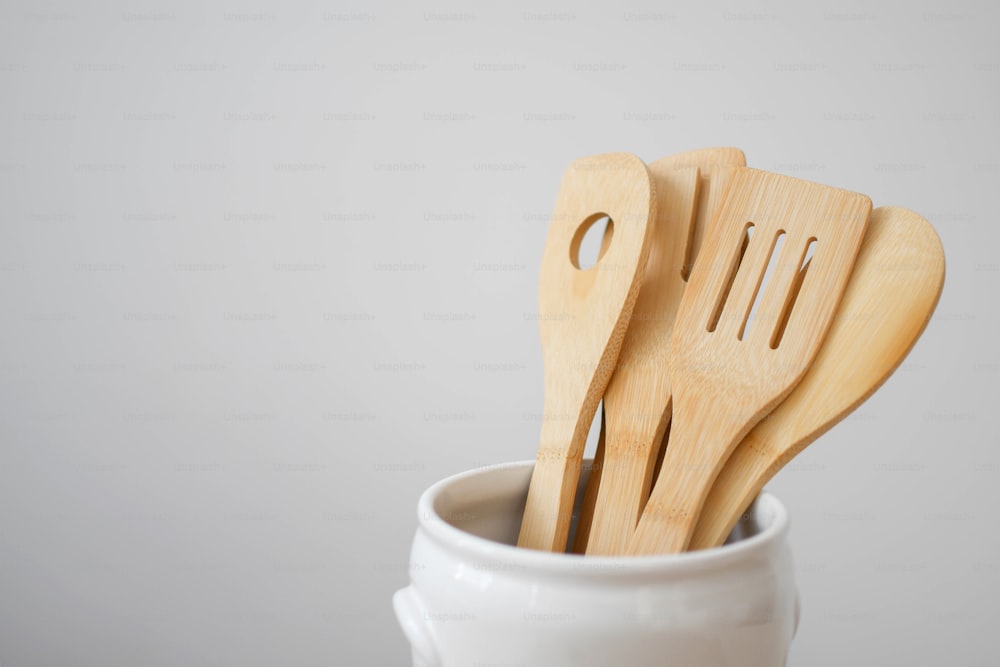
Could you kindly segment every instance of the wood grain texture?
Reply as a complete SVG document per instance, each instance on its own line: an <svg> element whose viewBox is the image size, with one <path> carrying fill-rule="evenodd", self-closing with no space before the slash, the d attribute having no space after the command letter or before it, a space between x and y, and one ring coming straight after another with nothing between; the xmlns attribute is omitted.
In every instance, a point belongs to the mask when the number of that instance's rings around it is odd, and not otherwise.
<svg viewBox="0 0 1000 667"><path fill-rule="evenodd" d="M696 215L697 222L692 231L684 271L684 280L689 280L691 270L700 252L704 237L710 226L715 219L734 176L742 171L741 167L737 165L717 163L700 167L699 200Z"/></svg>
<svg viewBox="0 0 1000 667"><path fill-rule="evenodd" d="M656 182L656 174L686 167L694 167L700 169L696 200L697 210L691 221L691 229L686 242L684 276L688 275L693 239L696 234L700 235L700 229L707 226L721 200L719 194L725 187L713 182L712 178L726 179L732 171L723 169L727 167L745 166L746 160L742 151L736 148L711 148L690 151L661 158L649 166ZM600 484L604 457L606 433L604 420L602 415L601 429L591 473L583 504L581 508L573 551L580 554L586 551ZM654 468L658 469L666 442L666 429L660 443L655 446L658 454ZM645 504L649 492L648 485L639 499L640 507ZM705 204L710 192L716 194L713 198L714 206ZM666 404L665 409L669 417L669 395L663 398ZM668 368L662 368L661 372L669 376ZM610 234L604 236L605 244L610 240ZM628 531L634 530L634 521Z"/></svg>
<svg viewBox="0 0 1000 667"><path fill-rule="evenodd" d="M741 149L734 147L713 147L682 152L662 158L649 165L662 169L673 169L687 167L698 167L700 170L712 165L722 166L726 165L742 167L746 167L746 158L744 153Z"/></svg>
<svg viewBox="0 0 1000 667"><path fill-rule="evenodd" d="M646 165L634 155L618 153L575 160L566 171L558 195L541 263L539 298L539 318L544 370L544 406L540 443L517 546L552 551L565 550L586 437L595 412L612 373L638 293L648 255L656 208L655 187ZM589 224L606 215L612 220L613 235L597 265L583 271L575 266L575 252Z"/></svg>
<svg viewBox="0 0 1000 667"><path fill-rule="evenodd" d="M657 191L657 216L644 278L613 376L604 394L605 440L598 493L585 553L597 555L619 555L623 553L648 495L655 461L670 413L671 388L668 367L671 334L676 315L686 284L682 276L694 215L699 175L697 167L665 168L650 165Z"/></svg>
<svg viewBox="0 0 1000 667"><path fill-rule="evenodd" d="M693 267L673 331L670 360L673 389L673 419L670 440L659 476L630 544L630 554L676 553L687 547L706 496L724 462L750 429L786 396L805 373L828 330L855 261L871 210L871 200L864 195L758 170L745 169L734 175ZM777 349L772 348L774 335L785 315L791 288L797 282L809 241L816 238L816 247ZM776 255L766 289L762 290L756 317L745 327L779 233L786 236L781 252ZM748 222L755 226L754 236L741 260L740 252Z"/></svg>
<svg viewBox="0 0 1000 667"><path fill-rule="evenodd" d="M591 469L591 473L580 509L575 536L571 551L578 554L585 554L592 524L592 520L598 497L604 457L606 432L605 426L606 422L602 407L601 422L596 450Z"/></svg>
<svg viewBox="0 0 1000 667"><path fill-rule="evenodd" d="M699 167L698 204L695 223L688 241L688 246L683 273L684 280L688 279L691 268L701 246L703 237L721 204L731 178L746 166L746 157L742 150L734 147L718 147L692 150L662 158L650 164L651 168L667 170L688 167Z"/></svg>
<svg viewBox="0 0 1000 667"><path fill-rule="evenodd" d="M689 546L691 550L722 545L741 515L768 481L792 458L866 400L894 372L921 335L940 297L945 275L944 253L939 238L930 223L911 210L882 206L874 211L851 277L827 337L807 373L793 391L743 439L724 466L711 488Z"/></svg>

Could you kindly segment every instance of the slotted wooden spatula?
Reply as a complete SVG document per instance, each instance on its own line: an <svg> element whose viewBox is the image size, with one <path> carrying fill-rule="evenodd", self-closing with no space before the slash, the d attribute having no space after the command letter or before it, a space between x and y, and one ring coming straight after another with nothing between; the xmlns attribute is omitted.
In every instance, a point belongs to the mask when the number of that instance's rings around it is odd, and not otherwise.
<svg viewBox="0 0 1000 667"><path fill-rule="evenodd" d="M567 170L560 188L541 263L539 313L544 372L544 407L540 443L517 546L550 551L565 551L586 437L593 417L612 372L638 292L648 254L656 201L653 181L644 163L633 155L619 153L575 160ZM579 268L578 253L583 236L591 225L607 216L612 235L596 265L585 270Z"/></svg>
<svg viewBox="0 0 1000 667"><path fill-rule="evenodd" d="M764 415L776 406L802 378L826 334L856 258L871 209L870 199L864 195L749 168L734 177L694 264L673 330L670 365L673 394L673 417L670 439L657 481L628 548L631 554L675 553L686 549L709 489L732 450ZM807 270L802 272L810 248L812 253ZM761 285L770 264L768 285ZM780 239L784 240L779 253L773 253ZM749 320L760 295L755 318Z"/></svg>
<svg viewBox="0 0 1000 667"><path fill-rule="evenodd" d="M930 223L912 211L896 207L879 207L872 212L870 224L838 311L823 345L803 379L787 397L743 439L724 466L709 493L688 549L693 550L722 545L741 515L767 483L791 459L869 397L897 368L923 331L939 299L946 271L942 244Z"/></svg>

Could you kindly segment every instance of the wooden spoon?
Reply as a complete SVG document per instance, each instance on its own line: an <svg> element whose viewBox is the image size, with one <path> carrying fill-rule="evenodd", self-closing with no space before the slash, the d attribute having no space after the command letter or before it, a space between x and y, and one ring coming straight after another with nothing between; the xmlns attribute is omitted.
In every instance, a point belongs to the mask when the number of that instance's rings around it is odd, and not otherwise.
<svg viewBox="0 0 1000 667"><path fill-rule="evenodd" d="M577 553L621 553L638 520L639 513L647 500L655 461L665 445L670 409L669 375L665 361L673 320L690 264L693 240L699 229L706 226L719 202L717 193L723 191L736 166L746 166L744 153L736 148L713 148L690 151L662 158L650 165L658 195L657 231L646 267L646 275L619 359L619 369L630 366L628 356L633 360L645 354L662 362L631 374L632 383L621 380L617 368L605 393L605 409L619 397L638 396L647 403L643 423L652 428L654 418L658 416L655 432L637 440L634 448L615 447L617 454L612 465L619 469L612 486L601 491L602 470L605 462L607 419L602 411L601 429L589 482L581 509L573 550ZM590 536L599 495L607 508L601 512L599 535L591 545ZM685 180L684 170L693 168L701 172L696 183ZM659 310L659 323L651 322L650 317L635 314L651 314ZM691 211L688 200L694 197L697 212ZM660 282L670 286L661 293ZM641 407L630 409L633 413L641 411ZM611 240L607 233L604 242Z"/></svg>
<svg viewBox="0 0 1000 667"><path fill-rule="evenodd" d="M673 387L673 420L670 439L659 476L628 548L631 554L676 553L687 547L706 496L725 461L745 435L792 390L805 373L828 330L857 255L871 209L870 199L863 195L758 170L746 169L734 177L694 266L678 312L671 343L670 370ZM809 247L815 245L807 273L802 271ZM771 274L767 286L760 288L770 264ZM759 295L759 308L753 321L749 321ZM780 252L774 251L780 237L786 237ZM750 228L756 231L746 244Z"/></svg>
<svg viewBox="0 0 1000 667"><path fill-rule="evenodd" d="M942 244L930 223L912 211L894 206L874 209L853 273L825 342L803 379L785 400L746 436L727 461L709 493L688 549L699 549L722 545L741 515L765 485L791 459L867 399L892 374L919 338L938 302L946 272Z"/></svg>
<svg viewBox="0 0 1000 667"><path fill-rule="evenodd" d="M567 169L560 188L541 263L539 313L544 372L544 407L539 452L530 485L517 546L550 551L565 551L586 437L592 420L611 375L639 289L649 251L656 202L653 181L644 163L633 155L618 153L576 160ZM595 266L585 270L579 269L578 252L582 238L591 225L607 216L614 236Z"/></svg>

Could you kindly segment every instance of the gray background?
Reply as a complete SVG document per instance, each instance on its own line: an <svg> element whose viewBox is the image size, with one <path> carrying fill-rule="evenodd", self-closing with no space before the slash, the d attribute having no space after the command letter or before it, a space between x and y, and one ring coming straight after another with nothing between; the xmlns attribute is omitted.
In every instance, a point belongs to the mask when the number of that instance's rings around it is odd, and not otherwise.
<svg viewBox="0 0 1000 667"><path fill-rule="evenodd" d="M542 402L536 307L538 265L561 172L574 157L624 149L648 160L691 148L735 144L753 165L869 193L875 202L913 208L934 222L945 244L949 275L937 314L905 365L873 399L789 466L770 486L789 506L804 614L790 664L993 664L1000 588L995 523L1000 494L995 381L998 375L996 179L1000 176L998 7L990 2L781 4L655 3L469 6L312 3L2 3L0 19L0 665L232 665L405 664L410 655L390 609L390 593L405 584L416 498L429 483L472 466L533 457Z"/></svg>

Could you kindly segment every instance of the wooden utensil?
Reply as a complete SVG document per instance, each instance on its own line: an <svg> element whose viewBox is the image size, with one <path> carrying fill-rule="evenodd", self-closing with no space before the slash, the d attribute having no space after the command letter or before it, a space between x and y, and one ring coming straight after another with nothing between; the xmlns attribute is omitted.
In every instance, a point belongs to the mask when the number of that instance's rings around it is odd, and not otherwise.
<svg viewBox="0 0 1000 667"><path fill-rule="evenodd" d="M805 373L828 330L858 252L871 209L870 199L863 195L758 170L746 169L733 178L717 217L708 232L692 272L678 312L671 343L670 370L673 387L673 419L670 440L659 475L629 546L630 554L674 553L686 549L707 493L724 462L753 425L784 398ZM807 271L802 271L810 245L815 247ZM761 286L770 264L769 284ZM774 252L780 238L785 237L780 252ZM750 316L760 296L755 318Z"/></svg>
<svg viewBox="0 0 1000 667"><path fill-rule="evenodd" d="M656 202L654 185L645 164L632 154L616 153L577 160L570 165L561 184L541 263L539 317L544 369L544 407L540 443L517 546L552 551L565 550L586 437L595 412L612 373L638 292L648 255ZM595 266L585 270L579 269L578 252L582 238L591 225L607 216L613 237Z"/></svg>
<svg viewBox="0 0 1000 667"><path fill-rule="evenodd" d="M851 277L828 335L807 373L789 396L749 433L731 455L712 486L688 549L699 549L722 545L737 521L767 482L790 460L868 398L893 373L921 335L939 299L946 271L942 244L930 223L911 210L895 207L875 208Z"/></svg>
<svg viewBox="0 0 1000 667"><path fill-rule="evenodd" d="M656 165L662 168L676 168L696 166L702 169L712 166L746 166L746 160L745 155L741 149L734 147L715 147L711 148L697 149L674 154L660 159L649 166Z"/></svg>
<svg viewBox="0 0 1000 667"><path fill-rule="evenodd" d="M744 153L736 148L713 148L686 152L663 158L649 165L658 193L657 235L646 266L646 275L619 360L619 367L626 365L625 356L634 345L632 327L645 318L635 316L659 307L661 311L659 340L653 340L656 327L639 325L647 330L638 339L658 345L658 351L651 352L655 358L665 361L673 320L690 264L693 239L699 228L705 227L715 209L706 204L712 194L722 191L736 167L746 165ZM573 550L577 553L621 553L638 520L639 513L648 498L653 465L665 444L666 429L670 413L669 373L664 362L655 369L659 377L653 377L652 367L647 366L644 374L648 383L666 385L662 390L635 388L647 400L649 416L660 413L664 432L658 439L655 434L641 440L634 450L616 448L619 452L614 465L622 471L616 478L625 480L632 489L640 479L638 493L615 485L601 492L602 471L604 466L607 419L603 411L599 440L577 527ZM662 279L672 286L673 295L665 308L648 299L647 290L658 290L657 270L669 269L662 259L668 259L676 268L678 261L682 262L681 271L668 271ZM682 187L678 192L675 171L693 167L700 172L692 193L698 209L692 213L686 204L688 192ZM592 547L588 547L598 495L603 494L603 503L609 506L602 514L598 531L607 535L597 538ZM609 395L616 392L616 372L605 394L606 404ZM622 508L616 507L618 499L626 499ZM712 199L716 207L720 199L715 195ZM609 543L618 544L616 548L608 547Z"/></svg>
<svg viewBox="0 0 1000 667"><path fill-rule="evenodd" d="M738 172L740 167L746 167L746 159L742 150L732 147L721 147L695 150L673 155L654 162L649 166L661 169L697 166L700 172L699 183L698 208L696 218L689 241L683 276L686 282L689 276L691 268L700 248L704 234L719 208L731 178Z"/></svg>
<svg viewBox="0 0 1000 667"><path fill-rule="evenodd" d="M598 492L586 552L597 555L615 555L623 553L649 492L654 463L670 414L670 376L667 370L670 336L677 310L686 284L682 277L697 194L698 168L660 169L650 165L657 191L657 217L644 277L613 375L604 393L605 444Z"/></svg>

